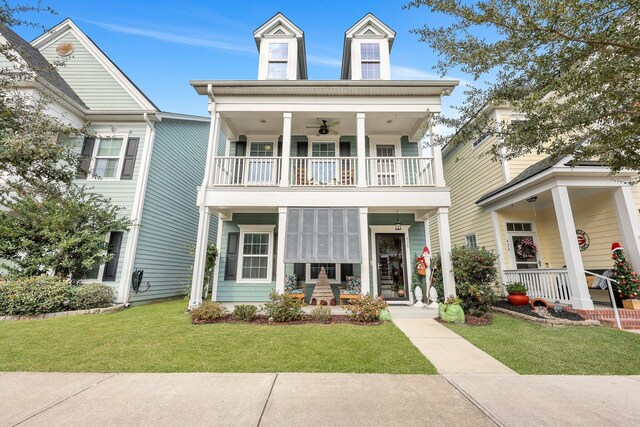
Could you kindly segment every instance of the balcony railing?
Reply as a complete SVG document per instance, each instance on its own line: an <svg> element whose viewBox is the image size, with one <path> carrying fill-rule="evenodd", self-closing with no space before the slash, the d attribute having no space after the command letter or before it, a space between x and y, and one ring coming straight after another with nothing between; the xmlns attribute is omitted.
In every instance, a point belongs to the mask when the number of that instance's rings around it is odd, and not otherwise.
<svg viewBox="0 0 640 427"><path fill-rule="evenodd" d="M353 157L312 157L310 158L294 157L290 159L290 169L289 184L293 186L355 186L357 182L357 158Z"/></svg>
<svg viewBox="0 0 640 427"><path fill-rule="evenodd" d="M504 270L505 278L507 283L520 282L526 286L528 292L527 293L530 298L535 298L539 297L552 302L557 300L563 303L570 303L572 299L572 294L567 270L563 269L524 269L520 270Z"/></svg>
<svg viewBox="0 0 640 427"><path fill-rule="evenodd" d="M216 166L214 171L213 184L223 186L274 186L279 184L280 180L281 162L281 158L273 157L219 157L215 159Z"/></svg>
<svg viewBox="0 0 640 427"><path fill-rule="evenodd" d="M432 159L424 157L378 157L378 158L367 158L367 186L395 187L410 186L434 186L434 181L432 163Z"/></svg>

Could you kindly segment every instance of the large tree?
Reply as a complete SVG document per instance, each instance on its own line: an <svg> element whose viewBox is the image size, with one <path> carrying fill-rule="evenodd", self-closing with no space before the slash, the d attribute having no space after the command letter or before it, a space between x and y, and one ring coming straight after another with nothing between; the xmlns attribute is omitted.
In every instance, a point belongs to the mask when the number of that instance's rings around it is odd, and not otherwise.
<svg viewBox="0 0 640 427"><path fill-rule="evenodd" d="M87 129L75 128L68 123L50 116L46 109L53 100L52 93L41 90L36 98L24 87L33 86L40 71L51 71L64 64L46 64L47 70L36 69L21 57L21 52L8 43L0 43L0 55L5 57L0 66L0 259L13 261L6 268L14 275L35 275L51 272L61 277L77 280L93 266L107 262L110 258L105 237L108 232L128 229L129 221L120 217L118 208L111 205L109 200L73 182L79 166L77 149L68 137L85 135ZM25 5L13 6L7 1L0 1L0 26L36 25L16 17L22 12L52 11L48 8Z"/></svg>
<svg viewBox="0 0 640 427"><path fill-rule="evenodd" d="M578 160L595 159L609 165L613 172L626 168L640 170L640 0L495 0L479 1L441 0L414 0L407 7L429 7L434 14L444 14L444 19L433 19L421 29L412 30L441 55L437 68L443 75L452 70L458 70L487 81L467 90L467 101L459 109L459 117L441 117L441 122L459 131L450 140L453 144L467 141L486 131L494 132L501 137L492 152L498 157L503 146L509 159L530 152L546 153L553 156L572 155ZM518 126L502 126L481 113L486 105L508 105L527 116Z"/></svg>

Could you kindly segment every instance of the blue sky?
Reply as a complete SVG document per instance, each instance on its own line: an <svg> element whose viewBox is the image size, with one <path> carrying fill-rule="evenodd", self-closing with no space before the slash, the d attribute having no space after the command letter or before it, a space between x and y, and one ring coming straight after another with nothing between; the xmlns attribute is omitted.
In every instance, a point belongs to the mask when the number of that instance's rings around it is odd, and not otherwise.
<svg viewBox="0 0 640 427"><path fill-rule="evenodd" d="M402 6L408 1L388 0L367 1L345 0L325 0L320 2L247 0L240 2L212 0L152 1L112 1L62 0L43 4L53 6L59 15L40 13L23 16L50 28L68 16L164 111L206 115L206 99L196 95L188 80L207 79L257 79L258 54L252 32L276 13L282 12L305 32L309 78L313 80L324 79L339 79L344 32L370 11L397 32L391 54L392 79L431 79L439 77L433 69L438 57L425 43L419 42L418 36L409 32L427 22L442 22L443 17L432 15L427 8L403 10ZM443 102L445 109L463 101L463 85ZM41 29L18 27L16 31L29 41L42 33ZM447 78L462 79L464 84L468 77L460 73L451 73Z"/></svg>

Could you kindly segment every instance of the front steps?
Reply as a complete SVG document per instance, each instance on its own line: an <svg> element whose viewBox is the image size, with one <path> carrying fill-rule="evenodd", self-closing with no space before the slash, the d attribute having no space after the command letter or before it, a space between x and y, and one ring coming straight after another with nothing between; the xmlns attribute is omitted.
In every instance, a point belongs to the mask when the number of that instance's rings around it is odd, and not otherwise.
<svg viewBox="0 0 640 427"><path fill-rule="evenodd" d="M587 310L575 309L567 307L564 309L578 314L587 319L596 320L600 321L602 325L617 328L614 312L612 308L604 309ZM640 329L640 310L622 309L618 308L618 312L620 319L622 328L626 330Z"/></svg>

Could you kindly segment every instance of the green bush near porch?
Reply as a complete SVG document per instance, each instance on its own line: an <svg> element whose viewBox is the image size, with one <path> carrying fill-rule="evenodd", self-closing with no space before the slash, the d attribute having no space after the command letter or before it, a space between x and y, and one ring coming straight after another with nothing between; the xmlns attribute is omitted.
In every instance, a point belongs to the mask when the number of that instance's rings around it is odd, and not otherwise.
<svg viewBox="0 0 640 427"><path fill-rule="evenodd" d="M599 326L579 326L553 327L530 322L496 312L492 326L476 326L445 324L452 330L520 374L536 375L640 375L638 359L640 352L640 335Z"/></svg>
<svg viewBox="0 0 640 427"><path fill-rule="evenodd" d="M164 303L135 307L117 313L59 318L46 320L0 322L0 371L119 372L333 372L358 373L435 374L435 368L390 321L378 326L361 326L345 324L265 325L229 324L192 325L186 313L184 299Z"/></svg>

